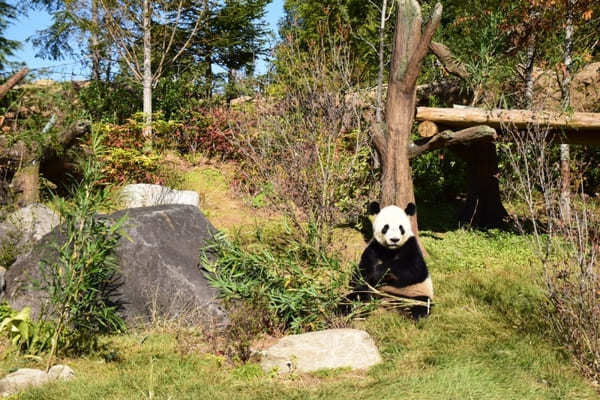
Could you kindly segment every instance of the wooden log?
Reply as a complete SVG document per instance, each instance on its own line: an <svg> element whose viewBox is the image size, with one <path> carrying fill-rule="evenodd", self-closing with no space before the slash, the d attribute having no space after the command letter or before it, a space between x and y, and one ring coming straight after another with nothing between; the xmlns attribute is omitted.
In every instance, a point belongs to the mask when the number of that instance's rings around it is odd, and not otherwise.
<svg viewBox="0 0 600 400"><path fill-rule="evenodd" d="M484 141L492 141L497 137L495 129L485 125L481 125L454 132L449 130L446 130L430 138L416 141L409 145L409 158L413 158L430 151L459 144L468 145L475 142Z"/></svg>
<svg viewBox="0 0 600 400"><path fill-rule="evenodd" d="M74 139L82 136L87 133L91 131L91 122L88 120L78 120L73 122L69 127L58 136L58 140L63 146L68 147L73 144Z"/></svg>
<svg viewBox="0 0 600 400"><path fill-rule="evenodd" d="M28 163L35 159L36 148L34 144L28 147L25 142L21 140L9 146L7 138L4 136L0 136L0 159L11 160L17 161L21 163Z"/></svg>
<svg viewBox="0 0 600 400"><path fill-rule="evenodd" d="M566 113L543 111L536 112L528 110L487 110L476 108L443 108L417 107L416 120L422 121L427 120L450 127L459 128L482 124L495 128L524 129L536 125L543 129L549 129L555 131L557 135L557 141L576 144L587 144L600 145L600 113L584 113L580 112Z"/></svg>
<svg viewBox="0 0 600 400"><path fill-rule="evenodd" d="M17 84L26 76L28 72L28 68L24 68L19 71L10 77L4 84L0 85L0 99L2 98Z"/></svg>
<svg viewBox="0 0 600 400"><path fill-rule="evenodd" d="M426 138L431 137L439 133L438 125L431 121L423 121L418 125L417 130L418 134L422 137Z"/></svg>
<svg viewBox="0 0 600 400"><path fill-rule="evenodd" d="M20 161L24 163L28 163L35 159L39 156L37 145L34 143L28 147L23 141L19 141L9 146L8 143L8 139L4 136L0 136L0 158L11 160ZM60 133L57 137L57 141L64 147L71 147L75 139L89 132L91 128L91 122L87 120L77 120L70 125L67 129ZM53 152L52 148L48 148L43 151L43 157L49 156Z"/></svg>

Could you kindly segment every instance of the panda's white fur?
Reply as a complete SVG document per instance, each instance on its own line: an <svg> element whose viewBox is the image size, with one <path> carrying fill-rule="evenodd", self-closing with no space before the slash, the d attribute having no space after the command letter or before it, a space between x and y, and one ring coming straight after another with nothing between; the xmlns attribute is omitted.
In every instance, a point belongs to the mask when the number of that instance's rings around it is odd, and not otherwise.
<svg viewBox="0 0 600 400"><path fill-rule="evenodd" d="M405 244L408 239L414 236L409 218L405 211L399 207L395 206L388 206L380 210L372 223L374 239L387 248L392 249L398 248Z"/></svg>
<svg viewBox="0 0 600 400"><path fill-rule="evenodd" d="M415 214L416 209L413 203L409 204L406 209L395 206L390 206L380 209L378 203L372 203L369 207L370 214L375 214L372 224L373 228L373 239L363 253L359 267L361 275L366 282L380 290L394 295L428 301L433 299L433 285L421 251L411 227L410 216ZM412 315L420 317L429 313L429 307L426 313L418 311Z"/></svg>
<svg viewBox="0 0 600 400"><path fill-rule="evenodd" d="M420 297L425 296L432 300L434 296L434 292L431 277L428 276L426 280L420 283L415 284L400 288L394 286L388 285L381 286L376 289L380 290L380 291L398 296L414 298L415 297Z"/></svg>

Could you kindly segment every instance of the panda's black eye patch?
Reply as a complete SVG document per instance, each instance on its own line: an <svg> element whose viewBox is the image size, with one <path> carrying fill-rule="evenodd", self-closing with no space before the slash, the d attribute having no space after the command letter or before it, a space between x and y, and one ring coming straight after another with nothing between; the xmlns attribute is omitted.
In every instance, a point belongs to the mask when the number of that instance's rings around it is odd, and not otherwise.
<svg viewBox="0 0 600 400"><path fill-rule="evenodd" d="M382 234L386 234L386 233L389 229L389 225L388 224L384 225L384 226L381 232Z"/></svg>
<svg viewBox="0 0 600 400"><path fill-rule="evenodd" d="M405 231L402 225L400 225L399 228L402 235L405 234Z"/></svg>

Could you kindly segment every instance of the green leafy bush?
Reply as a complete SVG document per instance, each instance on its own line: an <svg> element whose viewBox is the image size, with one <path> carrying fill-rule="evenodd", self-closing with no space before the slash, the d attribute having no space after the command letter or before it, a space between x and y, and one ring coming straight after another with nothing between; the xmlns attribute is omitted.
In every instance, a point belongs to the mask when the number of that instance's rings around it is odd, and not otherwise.
<svg viewBox="0 0 600 400"><path fill-rule="evenodd" d="M59 349L79 352L93 350L97 345L97 334L122 331L126 328L124 322L117 312L117 305L112 302L109 296L115 285L115 277L118 267L116 258L113 253L119 241L119 231L125 218L110 223L96 215L99 209L107 200L108 192L99 183L102 177L100 164L97 158L104 151L101 145L102 137L93 132L90 145L91 154L83 167L83 179L74 191L72 203L68 203L63 200L58 201L63 223L61 233L64 238L54 244L57 254L56 261L42 261L40 266L42 278L40 284L41 288L46 291L48 298L48 306L44 311L42 321L52 321L53 327L50 355L48 361L48 368L50 367L53 357Z"/></svg>
<svg viewBox="0 0 600 400"><path fill-rule="evenodd" d="M203 265L207 266L207 276L212 286L218 288L223 298L228 301L243 300L262 305L273 322L271 326L280 326L292 332L310 331L325 328L336 318L336 311L343 300L349 277L337 259L317 250L312 246L290 238L272 246L244 247L239 239L230 240L223 236L219 236L214 243L205 250ZM208 253L215 254L217 258L214 263L210 263L207 258Z"/></svg>
<svg viewBox="0 0 600 400"><path fill-rule="evenodd" d="M117 125L107 123L97 124L96 128L103 137L102 144L107 150L100 155L103 166L103 182L121 183L138 182L168 185L174 185L176 178L173 172L162 163L164 156L161 151L170 148L174 148L175 133L179 126L175 121L163 121L158 114L153 122L154 146L150 149L144 146L146 142L142 134L143 123L141 114L135 114L133 118L129 119L125 124Z"/></svg>
<svg viewBox="0 0 600 400"><path fill-rule="evenodd" d="M30 354L37 354L49 350L53 329L53 324L49 322L34 322L31 318L30 314L31 310L28 306L19 311L13 311L5 302L0 307L0 317L2 322L0 324L0 333L6 334L13 345L20 351Z"/></svg>
<svg viewBox="0 0 600 400"><path fill-rule="evenodd" d="M79 98L85 110L91 115L94 120L101 121L108 121L119 124L124 122L142 107L142 103L141 90L124 82L107 83L102 81L91 81L79 91Z"/></svg>

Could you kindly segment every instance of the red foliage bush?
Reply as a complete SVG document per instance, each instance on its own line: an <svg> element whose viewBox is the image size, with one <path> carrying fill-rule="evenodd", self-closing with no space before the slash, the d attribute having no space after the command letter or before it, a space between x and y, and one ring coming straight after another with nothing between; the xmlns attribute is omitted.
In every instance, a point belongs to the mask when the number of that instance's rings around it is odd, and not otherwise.
<svg viewBox="0 0 600 400"><path fill-rule="evenodd" d="M188 153L201 152L211 157L219 157L222 159L235 159L239 158L238 150L233 141L234 131L235 127L232 125L244 117L244 115L238 111L225 107L201 107L191 112L189 118L176 133L176 140L179 152Z"/></svg>

